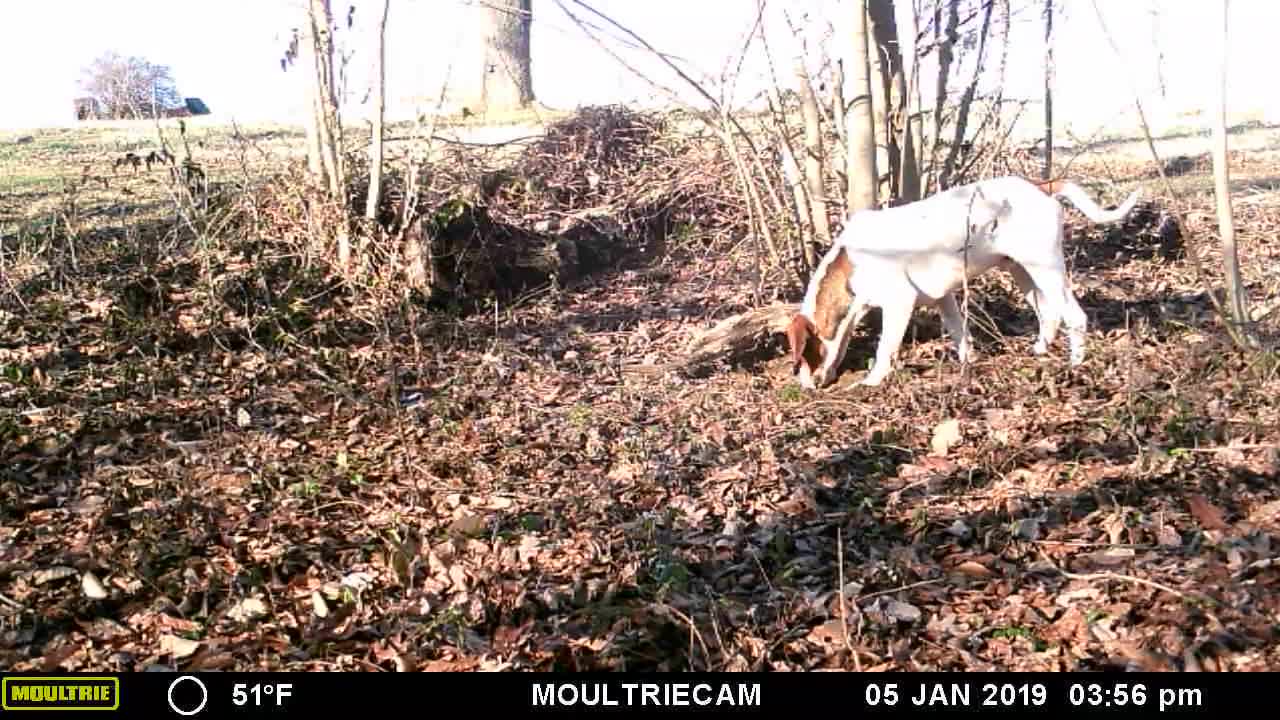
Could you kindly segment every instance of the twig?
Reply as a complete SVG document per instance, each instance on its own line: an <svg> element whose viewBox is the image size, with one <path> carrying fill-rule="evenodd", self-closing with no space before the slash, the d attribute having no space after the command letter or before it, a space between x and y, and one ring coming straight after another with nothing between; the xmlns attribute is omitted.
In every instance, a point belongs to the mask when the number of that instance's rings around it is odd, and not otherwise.
<svg viewBox="0 0 1280 720"><path fill-rule="evenodd" d="M1104 580L1111 580L1142 585L1165 592L1181 599L1192 597L1203 599L1198 596L1193 596L1157 582L1134 576L1109 571L1093 573L1074 573L1062 569L1041 551L1041 557L1057 573L1069 579L1085 581Z"/></svg>
<svg viewBox="0 0 1280 720"><path fill-rule="evenodd" d="M850 643L847 621L846 605L844 591L845 586L843 554L842 529L837 525L837 541L838 585L839 608L842 631L842 638L846 648L853 657L855 668L858 672L862 672L862 668L859 655Z"/></svg>
<svg viewBox="0 0 1280 720"><path fill-rule="evenodd" d="M1177 452L1186 452L1209 453L1223 452L1232 450L1255 449L1270 449L1280 447L1280 444L1274 443L1250 443L1245 444L1210 447L1184 448L1173 448Z"/></svg>
<svg viewBox="0 0 1280 720"><path fill-rule="evenodd" d="M663 602L655 602L654 606L675 616L687 624L691 633L691 647L693 638L695 638L701 647L704 654L707 671L711 666L711 658L708 647L705 642L700 632L690 617L681 611Z"/></svg>
<svg viewBox="0 0 1280 720"><path fill-rule="evenodd" d="M1143 585L1166 592L1180 598L1185 599L1189 595L1175 589L1157 582L1134 576L1117 573L1111 571L1095 573L1074 573L1054 567L1063 576L1071 579L1087 581L1096 580L1113 580Z"/></svg>
<svg viewBox="0 0 1280 720"><path fill-rule="evenodd" d="M903 591L925 586L941 583L943 578L934 578L936 579L925 580L893 588L874 592L862 595L856 600L859 602L881 596L888 595Z"/></svg>

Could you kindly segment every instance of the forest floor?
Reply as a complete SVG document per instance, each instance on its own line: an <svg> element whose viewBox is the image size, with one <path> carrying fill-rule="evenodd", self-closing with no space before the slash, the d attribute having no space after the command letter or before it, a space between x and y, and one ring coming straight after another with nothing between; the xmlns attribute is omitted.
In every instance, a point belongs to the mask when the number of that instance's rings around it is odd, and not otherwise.
<svg viewBox="0 0 1280 720"><path fill-rule="evenodd" d="M1280 669L1280 360L1275 313L1259 329L1270 350L1244 353L1231 346L1203 290L1222 268L1207 164L1180 168L1178 200L1169 199L1141 156L1109 151L1080 156L1071 169L1110 205L1141 183L1146 200L1123 227L1093 228L1071 209L1068 261L1090 325L1087 363L1070 371L1061 338L1049 356L1032 356L1034 317L1002 275L975 282L970 299L980 358L966 369L956 363L934 313L919 311L892 377L879 389L856 386L877 339L878 317L863 325L835 388L806 393L788 377L781 338L695 375L644 371L671 358L692 332L751 305L752 258L675 244L667 254L471 316L424 312L415 334L383 331L325 293L306 296L234 247L206 252L226 288L274 281L282 302L252 317L227 295L217 326L203 324L196 278L211 271L187 256L156 253L157 240L114 209L128 197L79 206L105 225L68 254L23 274L12 229L39 217L76 218L44 180L1 181L0 382L0 665L15 670L265 669L296 670L793 670L808 669L919 670ZM1260 307L1277 296L1280 158L1269 130L1258 146L1233 155L1238 239L1251 301ZM3 147L9 175L49 178L103 154L68 139ZM1170 232L1162 211L1175 205L1186 213L1181 235ZM120 193L145 182L145 173L93 192Z"/></svg>

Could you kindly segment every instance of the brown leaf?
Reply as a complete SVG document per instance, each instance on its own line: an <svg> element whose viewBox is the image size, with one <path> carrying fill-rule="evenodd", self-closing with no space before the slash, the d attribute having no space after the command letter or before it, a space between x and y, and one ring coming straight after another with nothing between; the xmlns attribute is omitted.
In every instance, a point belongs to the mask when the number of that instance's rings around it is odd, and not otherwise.
<svg viewBox="0 0 1280 720"><path fill-rule="evenodd" d="M1088 642L1088 623L1084 614L1078 607L1072 606L1067 609L1059 618L1046 628L1040 631L1040 636L1044 641L1067 643L1071 642L1080 643Z"/></svg>
<svg viewBox="0 0 1280 720"><path fill-rule="evenodd" d="M988 578L994 575L993 571L981 564L972 560L968 560L960 563L954 567L955 571L972 577L983 578Z"/></svg>
<svg viewBox="0 0 1280 720"><path fill-rule="evenodd" d="M1203 528L1207 530L1224 530L1229 526L1225 521L1223 511L1211 503L1202 495L1196 494L1188 497L1188 503L1192 514Z"/></svg>
<svg viewBox="0 0 1280 720"><path fill-rule="evenodd" d="M456 535L472 536L480 534L484 532L487 526L484 516L477 514L464 511L449 525L449 531Z"/></svg>
<svg viewBox="0 0 1280 720"><path fill-rule="evenodd" d="M475 669L478 664L477 660L466 658L468 659L446 660L431 660L421 667L422 671L427 672L467 672Z"/></svg>
<svg viewBox="0 0 1280 720"><path fill-rule="evenodd" d="M836 644L841 642L845 626L838 617L824 623L812 629L808 634L807 639L814 644L821 645Z"/></svg>
<svg viewBox="0 0 1280 720"><path fill-rule="evenodd" d="M1250 522L1261 524L1280 524L1280 500L1270 502L1266 503L1252 509L1249 515Z"/></svg>

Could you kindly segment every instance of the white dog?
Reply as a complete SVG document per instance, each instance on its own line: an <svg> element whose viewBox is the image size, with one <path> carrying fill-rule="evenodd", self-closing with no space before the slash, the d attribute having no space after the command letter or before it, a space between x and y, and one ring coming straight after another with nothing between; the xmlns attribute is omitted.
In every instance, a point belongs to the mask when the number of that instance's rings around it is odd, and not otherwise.
<svg viewBox="0 0 1280 720"><path fill-rule="evenodd" d="M1064 210L1056 198L1065 197L1095 223L1114 223L1126 217L1137 203L1141 190L1133 192L1116 210L1104 211L1075 183L1060 181L1038 183L1019 177L1001 177L954 188L902 206L855 212L813 273L802 306L787 330L793 370L802 386L812 389L829 384L843 360L852 331L873 306L882 309L882 330L874 364L862 384L879 385L889 372L916 305L939 306L946 333L954 340L960 361L967 362L972 356L970 339L954 294L968 280L998 266L1009 271L1039 319L1039 335L1032 351L1043 355L1055 338L1060 324L1066 326L1072 367L1084 361L1086 319L1069 285L1063 252Z"/></svg>

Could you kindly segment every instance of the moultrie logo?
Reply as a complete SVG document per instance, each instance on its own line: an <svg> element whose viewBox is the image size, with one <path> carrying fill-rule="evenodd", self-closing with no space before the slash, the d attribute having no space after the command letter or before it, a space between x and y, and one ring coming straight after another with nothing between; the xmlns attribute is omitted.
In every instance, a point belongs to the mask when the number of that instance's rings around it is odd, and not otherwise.
<svg viewBox="0 0 1280 720"><path fill-rule="evenodd" d="M96 677L92 676L70 677L66 676L54 677L25 676L21 677L4 677L0 705L5 711L35 710L117 710L119 706L119 679L115 677Z"/></svg>

